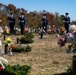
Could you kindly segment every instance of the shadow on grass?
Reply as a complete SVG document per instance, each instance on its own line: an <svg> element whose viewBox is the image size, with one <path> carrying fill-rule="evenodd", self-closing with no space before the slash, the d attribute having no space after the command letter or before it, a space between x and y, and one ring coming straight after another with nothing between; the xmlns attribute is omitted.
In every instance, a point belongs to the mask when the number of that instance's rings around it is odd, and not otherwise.
<svg viewBox="0 0 76 75"><path fill-rule="evenodd" d="M59 74L53 74L56 75L72 75L72 73L67 74L69 73L61 73Z"/></svg>

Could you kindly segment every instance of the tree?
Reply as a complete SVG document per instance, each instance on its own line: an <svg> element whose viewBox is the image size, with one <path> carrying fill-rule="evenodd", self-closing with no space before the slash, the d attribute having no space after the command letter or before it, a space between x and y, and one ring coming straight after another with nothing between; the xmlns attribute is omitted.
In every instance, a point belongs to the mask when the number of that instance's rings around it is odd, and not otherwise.
<svg viewBox="0 0 76 75"><path fill-rule="evenodd" d="M14 13L16 10L16 6L12 5L14 4L9 4L7 7L7 8L10 14L12 11Z"/></svg>
<svg viewBox="0 0 76 75"><path fill-rule="evenodd" d="M54 23L54 15L53 14L48 12L47 14L49 25L53 25Z"/></svg>
<svg viewBox="0 0 76 75"><path fill-rule="evenodd" d="M18 17L20 16L21 12L23 12L26 18L26 25L29 27L37 28L42 26L42 17L44 13L46 13L48 18L48 24L50 25L54 25L55 23L56 27L59 27L63 25L63 21L64 15L59 15L59 13L57 12L54 14L45 10L44 10L37 12L36 10L34 11L27 12L27 10L23 8L15 8L17 7L12 4L5 5L1 3L0 4L0 20L2 20L0 23L1 27L2 26L8 25L8 21L7 18L11 12L13 12L15 16L16 20L16 22L15 26L18 27L19 27L19 22ZM76 24L76 21L72 21L73 24Z"/></svg>
<svg viewBox="0 0 76 75"><path fill-rule="evenodd" d="M63 21L62 21L64 17L63 15L60 16L58 12L56 12L54 18L54 25L55 23L56 27L60 27L63 26Z"/></svg>
<svg viewBox="0 0 76 75"><path fill-rule="evenodd" d="M76 26L76 20L75 20L71 22L71 24L75 24Z"/></svg>

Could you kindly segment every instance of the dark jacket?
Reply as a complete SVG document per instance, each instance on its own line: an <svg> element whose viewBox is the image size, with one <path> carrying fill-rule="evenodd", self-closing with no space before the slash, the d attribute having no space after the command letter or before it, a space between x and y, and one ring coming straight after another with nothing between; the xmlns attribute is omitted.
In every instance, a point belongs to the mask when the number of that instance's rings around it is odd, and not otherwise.
<svg viewBox="0 0 76 75"><path fill-rule="evenodd" d="M47 26L48 24L48 18L42 18L43 24L43 26Z"/></svg>
<svg viewBox="0 0 76 75"><path fill-rule="evenodd" d="M20 20L20 26L23 25L27 24L26 23L26 21L25 17L21 18L23 17L19 17L18 20Z"/></svg>
<svg viewBox="0 0 76 75"><path fill-rule="evenodd" d="M64 17L63 21L64 19L64 24L67 25L71 24L70 23L70 17Z"/></svg>
<svg viewBox="0 0 76 75"><path fill-rule="evenodd" d="M9 23L9 25L15 25L15 17L8 17Z"/></svg>

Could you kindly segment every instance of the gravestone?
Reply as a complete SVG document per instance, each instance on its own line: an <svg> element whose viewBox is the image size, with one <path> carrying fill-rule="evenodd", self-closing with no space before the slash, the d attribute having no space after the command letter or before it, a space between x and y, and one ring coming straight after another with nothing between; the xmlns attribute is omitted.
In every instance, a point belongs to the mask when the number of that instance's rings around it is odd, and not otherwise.
<svg viewBox="0 0 76 75"><path fill-rule="evenodd" d="M8 52L8 46L9 45L5 44L5 54L9 53Z"/></svg>
<svg viewBox="0 0 76 75"><path fill-rule="evenodd" d="M1 48L2 50L2 41L0 39L0 54L2 54Z"/></svg>
<svg viewBox="0 0 76 75"><path fill-rule="evenodd" d="M4 41L6 38L5 34L3 37Z"/></svg>
<svg viewBox="0 0 76 75"><path fill-rule="evenodd" d="M73 70L72 75L76 75L76 53L73 57L73 64L72 62L73 68L72 66Z"/></svg>
<svg viewBox="0 0 76 75"><path fill-rule="evenodd" d="M19 42L19 38L17 38L17 45Z"/></svg>

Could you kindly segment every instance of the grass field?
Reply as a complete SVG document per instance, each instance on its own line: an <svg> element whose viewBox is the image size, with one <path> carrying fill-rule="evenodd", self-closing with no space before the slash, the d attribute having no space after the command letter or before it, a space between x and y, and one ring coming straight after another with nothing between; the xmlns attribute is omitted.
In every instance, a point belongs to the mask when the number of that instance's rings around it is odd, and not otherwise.
<svg viewBox="0 0 76 75"><path fill-rule="evenodd" d="M63 47L62 48L57 45L58 38L54 35L56 34L45 35L43 39L39 39L39 35L35 34L34 41L34 43L30 44L28 44L32 47L32 51L27 53L13 53L13 56L5 55L2 56L7 59L9 62L9 64L13 65L14 64L19 64L23 65L24 64L31 65L32 68L29 75L52 75L61 73L66 72L66 70L68 66L68 65L72 63L72 53L68 54L66 53L67 45ZM14 40L19 36L9 36Z"/></svg>

